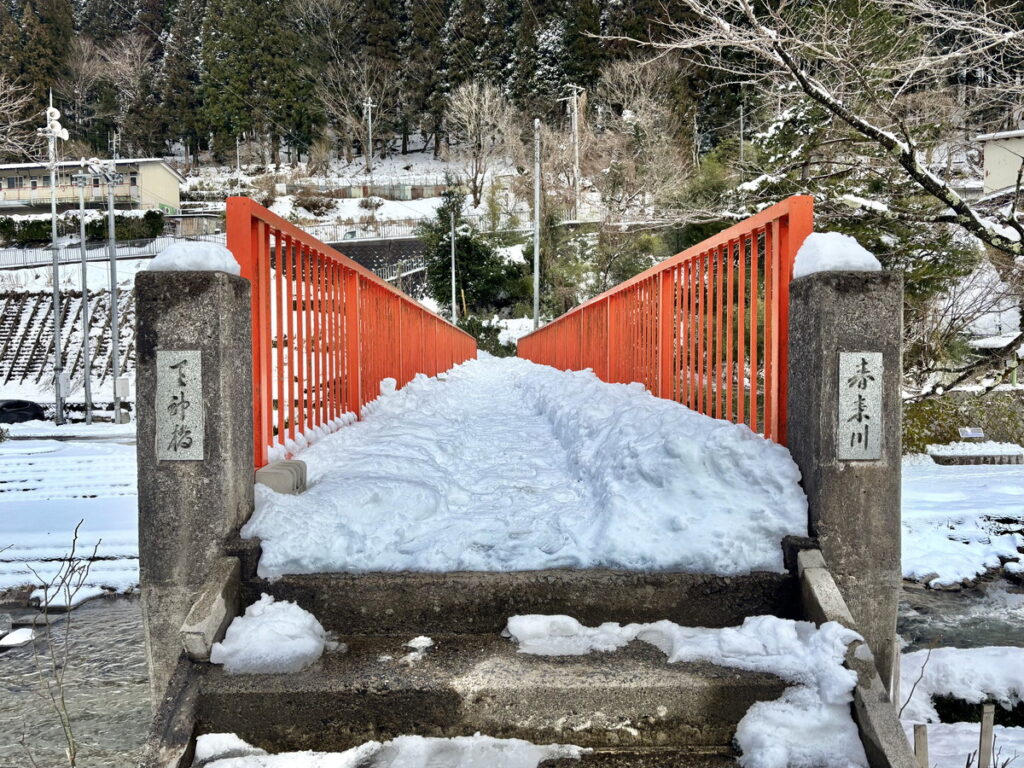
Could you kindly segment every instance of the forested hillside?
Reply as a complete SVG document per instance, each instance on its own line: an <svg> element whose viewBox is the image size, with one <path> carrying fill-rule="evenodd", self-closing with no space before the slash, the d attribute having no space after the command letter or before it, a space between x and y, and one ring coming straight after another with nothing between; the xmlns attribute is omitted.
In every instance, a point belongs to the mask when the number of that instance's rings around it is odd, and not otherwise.
<svg viewBox="0 0 1024 768"><path fill-rule="evenodd" d="M466 209L495 221L526 220L533 208L535 118L542 141L541 309L551 316L777 200L798 193L815 197L816 227L847 232L905 277L908 386L931 393L939 380L965 380L993 371L992 382L1004 381L1020 358L1019 319L994 333L978 330L1022 303L1024 174L1016 187L984 195L979 134L1024 128L1024 5L1013 0L825 0L808 4L731 0L0 0L0 155L10 159L42 156L34 133L50 88L72 138L58 148L64 158L108 154L110 136L119 136L121 155L171 155L197 191L199 173L238 163L249 171L247 187L232 186L269 204L280 184L329 187L332 171L407 173L429 166L466 197ZM507 287L525 276L513 275L469 312L513 311L527 291ZM334 201L307 194L283 208L285 215L337 218ZM969 346L973 336L991 336L996 347ZM555 225L583 219L591 226L578 231ZM364 219L373 219L376 201L366 199Z"/></svg>
<svg viewBox="0 0 1024 768"><path fill-rule="evenodd" d="M661 3L606 0L322 0L5 0L0 6L1 75L24 84L31 90L30 110L38 112L51 89L74 139L105 151L109 134L119 130L124 152L147 154L165 152L174 145L234 152L236 137L264 140L287 153L305 152L327 129L350 138L356 150L367 98L374 103L378 141L398 136L402 148L445 140L446 98L464 82L483 79L497 84L514 105L542 118L564 114L569 85L593 88L609 63L633 56L627 44L607 44L595 36L610 35L647 39L660 33ZM678 87L681 97L701 76L693 72ZM681 115L693 104L678 103Z"/></svg>

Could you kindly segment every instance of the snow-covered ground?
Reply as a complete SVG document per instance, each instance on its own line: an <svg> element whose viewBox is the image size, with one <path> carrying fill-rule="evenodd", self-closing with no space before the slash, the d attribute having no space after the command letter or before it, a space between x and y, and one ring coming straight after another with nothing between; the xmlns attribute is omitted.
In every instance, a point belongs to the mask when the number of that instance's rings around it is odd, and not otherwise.
<svg viewBox="0 0 1024 768"><path fill-rule="evenodd" d="M136 424L132 422L117 424L110 422L95 422L88 426L84 422L66 423L59 426L50 421L31 421L15 424L3 425L11 437L24 438L49 438L72 439L88 438L132 442L136 435Z"/></svg>
<svg viewBox="0 0 1024 768"><path fill-rule="evenodd" d="M79 531L78 556L87 558L99 544L86 584L123 590L138 584L138 554L136 460L134 447L115 443L64 442L42 439L38 440L12 440L0 444L0 589L38 582L33 569L45 579L53 578L70 549L76 525L82 521Z"/></svg>
<svg viewBox="0 0 1024 768"><path fill-rule="evenodd" d="M310 490L299 496L277 494L264 487L257 487L257 509L241 534L262 539L261 576L323 571L415 570L527 570L558 567L614 567L640 569L673 569L724 574L782 570L781 538L806 531L806 500L798 484L799 473L787 450L739 426L700 415L676 403L654 397L639 385L604 384L589 372L562 372L518 358L472 360L437 378L419 377L401 390L384 395L365 410L365 419L333 434L300 454L309 467Z"/></svg>
<svg viewBox="0 0 1024 768"><path fill-rule="evenodd" d="M968 649L946 648L917 651L903 655L901 667L901 692L905 705L902 715L905 730L911 739L914 723L928 723L929 757L934 768L962 768L967 762L968 755L979 748L980 726L976 723L941 723L933 705L933 696L946 696L980 706L983 702L992 701L999 707L1009 709L1019 705L1024 697L1024 649L1015 647L984 647ZM995 749L1000 757L991 764L1003 766L1003 760L1015 758L1009 765L1018 765L1024 761L1024 728L995 725Z"/></svg>
<svg viewBox="0 0 1024 768"><path fill-rule="evenodd" d="M1024 465L941 466L925 456L905 457L903 465L902 536L902 565L905 578L919 580L935 575L929 582L936 586L950 585L975 577L1000 566L1001 559L1014 559L1020 556L1017 548L1024 547L1024 535L1007 530L1003 520L1015 521L1018 529L1024 522Z"/></svg>

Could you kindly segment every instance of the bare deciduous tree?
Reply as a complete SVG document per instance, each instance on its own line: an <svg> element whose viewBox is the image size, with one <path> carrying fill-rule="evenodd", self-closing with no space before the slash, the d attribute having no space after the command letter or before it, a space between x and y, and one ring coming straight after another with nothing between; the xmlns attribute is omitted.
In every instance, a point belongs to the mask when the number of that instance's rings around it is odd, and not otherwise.
<svg viewBox="0 0 1024 768"><path fill-rule="evenodd" d="M114 86L117 96L117 114L115 118L118 127L122 129L131 110L137 105L144 95L144 86L150 73L154 45L143 34L133 33L117 39L108 50L102 53L105 68L104 77Z"/></svg>
<svg viewBox="0 0 1024 768"><path fill-rule="evenodd" d="M504 155L506 145L514 127L514 113L508 101L496 87L487 82L467 81L461 85L451 94L447 111L449 132L453 146L451 152L463 165L474 207L479 206L487 176L497 160Z"/></svg>
<svg viewBox="0 0 1024 768"><path fill-rule="evenodd" d="M398 105L397 79L389 66L379 60L348 55L344 59L331 62L317 78L315 85L315 91L328 115L340 130L350 137L359 136L369 170L372 153L365 103L369 100L373 105L374 137L382 136L390 118L396 114Z"/></svg>
<svg viewBox="0 0 1024 768"><path fill-rule="evenodd" d="M73 40L67 63L67 75L55 86L56 94L71 106L72 113L68 122L79 128L89 123L92 118L89 109L98 84L104 78L106 65L98 49L91 39L83 37L77 37Z"/></svg>
<svg viewBox="0 0 1024 768"><path fill-rule="evenodd" d="M0 157L21 158L28 156L36 145L36 139L28 109L31 102L31 94L28 88L20 85L0 74Z"/></svg>
<svg viewBox="0 0 1024 768"><path fill-rule="evenodd" d="M862 205L879 219L954 226L1012 259L1024 256L1024 218L1021 213L1024 172L1024 157L1015 184L1000 200L969 201L934 162L933 147L949 155L957 145L951 133L958 132L960 142L986 129L1002 128L1018 118L1024 101L1024 85L1019 76L1019 62L1024 61L1024 32L1015 19L1013 4L972 3L966 6L949 0L863 0L856 4L832 0L811 3L783 2L756 4L751 0L683 0L685 16L671 24L671 32L663 42L635 41L666 53L681 54L701 65L728 74L734 81L780 94L795 93L824 111L848 135L826 137L827 142L844 142L844 158L829 157L822 173L845 173L854 167L882 177L894 170L933 202L928 205L887 206L865 199ZM1018 333L1003 347L977 352L966 364L949 372L956 382L968 380L1011 358L1018 363L1024 333ZM1020 286L1020 267L1011 265L1001 276L1010 285Z"/></svg>
<svg viewBox="0 0 1024 768"><path fill-rule="evenodd" d="M970 101L962 106L976 117L1000 109L1006 114L1024 102L1024 84L1007 62L1024 60L1024 31L1017 27L1009 9L979 3L967 8L942 0L863 0L852 18L849 4L831 0L808 4L790 1L755 5L751 0L682 0L688 12L686 20L673 23L668 41L642 43L661 50L686 53L707 67L724 71L741 81L764 87L796 88L866 140L888 161L897 165L919 188L949 209L926 220L955 224L998 251L1024 256L1024 221L1020 214L1020 183L1009 208L984 213L928 168L921 151L924 122L913 118L923 112L911 106L922 94L944 90L955 80L972 77ZM914 211L889 211L889 216L921 219ZM871 23L872 34L851 34L854 26ZM979 124L965 114L965 125Z"/></svg>
<svg viewBox="0 0 1024 768"><path fill-rule="evenodd" d="M582 137L586 161L585 174L601 191L603 201L620 216L641 214L671 190L678 188L691 166L678 141L681 126L671 89L678 75L678 66L666 57L649 60L618 60L604 69L594 98L592 111L597 130Z"/></svg>

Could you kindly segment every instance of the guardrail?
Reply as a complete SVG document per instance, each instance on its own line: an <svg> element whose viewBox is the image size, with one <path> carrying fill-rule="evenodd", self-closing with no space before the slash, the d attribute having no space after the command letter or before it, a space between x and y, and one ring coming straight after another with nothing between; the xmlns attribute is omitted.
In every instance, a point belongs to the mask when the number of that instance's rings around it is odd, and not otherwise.
<svg viewBox="0 0 1024 768"><path fill-rule="evenodd" d="M252 286L254 461L256 468L266 465L272 457L284 456L305 432L331 425L344 414L360 414L363 405L379 396L381 380L393 377L401 387L419 373L434 375L475 355L476 340L429 311L367 269L248 198L234 197L227 201L227 244Z"/></svg>
<svg viewBox="0 0 1024 768"><path fill-rule="evenodd" d="M129 241L118 241L116 245L116 259L135 259L152 257L174 242L183 241L225 242L225 233L213 233L208 235L198 235L185 237L162 236L157 238ZM53 261L53 250L50 246L39 248L12 248L0 249L0 269L12 269L51 265ZM86 250L86 261L104 261L109 259L106 241L87 241ZM62 264L72 264L81 262L81 252L79 243L58 247L58 262Z"/></svg>
<svg viewBox="0 0 1024 768"><path fill-rule="evenodd" d="M789 285L796 251L813 228L813 198L795 195L682 252L581 305L518 341L519 356L563 369L591 368L605 382L641 382L656 396L673 399L707 415L745 424L775 441L785 445Z"/></svg>

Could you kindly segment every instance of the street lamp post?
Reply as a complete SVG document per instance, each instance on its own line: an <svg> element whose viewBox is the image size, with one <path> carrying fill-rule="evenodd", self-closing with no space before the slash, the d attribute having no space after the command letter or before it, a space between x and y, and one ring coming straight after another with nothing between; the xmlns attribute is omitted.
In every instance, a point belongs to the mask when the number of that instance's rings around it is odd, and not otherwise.
<svg viewBox="0 0 1024 768"><path fill-rule="evenodd" d="M120 371L119 350L119 321L116 252L116 238L114 208L114 187L123 183L123 174L116 172L116 161L100 161L93 159L90 163L93 172L103 177L107 187L108 243L110 282L110 325L111 347L111 367L113 386L114 423L121 424L121 408L119 384Z"/></svg>
<svg viewBox="0 0 1024 768"><path fill-rule="evenodd" d="M60 113L52 104L52 91L49 105L45 113L47 122L46 126L37 129L37 135L46 138L48 142L48 165L50 172L51 210L51 245L53 256L52 266L53 274L53 297L52 301L53 317L54 369L54 384L55 404L54 419L56 425L62 425L64 421L64 411L65 383L62 366L60 277L56 204L56 178L57 164L56 139L66 140L70 137L59 121Z"/></svg>
<svg viewBox="0 0 1024 768"><path fill-rule="evenodd" d="M86 424L92 424L91 371L90 344L90 319L89 296L87 274L87 258L85 212L85 189L87 184L91 183L92 175L84 172L85 163L83 159L83 171L73 175L72 180L79 192L79 222L81 269L82 311L83 327L82 335L83 375L85 418Z"/></svg>

